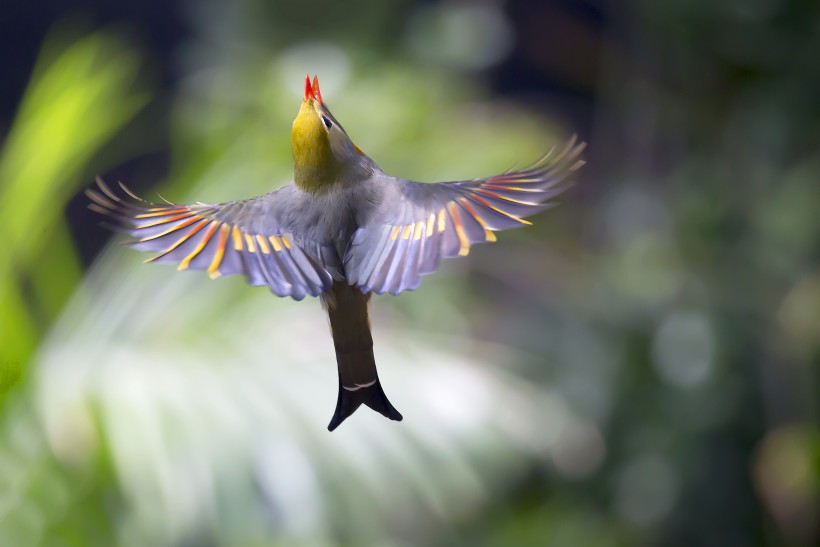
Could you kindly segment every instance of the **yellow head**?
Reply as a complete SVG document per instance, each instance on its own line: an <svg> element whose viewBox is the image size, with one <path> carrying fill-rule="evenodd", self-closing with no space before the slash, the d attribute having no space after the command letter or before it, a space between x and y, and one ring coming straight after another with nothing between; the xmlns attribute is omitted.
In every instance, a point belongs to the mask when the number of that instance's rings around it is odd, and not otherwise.
<svg viewBox="0 0 820 547"><path fill-rule="evenodd" d="M344 183L359 174L366 157L351 141L341 126L332 115L322 100L317 77L311 82L309 76L306 76L304 101L293 124L292 139L295 183L304 190L316 193L330 188L335 184Z"/></svg>

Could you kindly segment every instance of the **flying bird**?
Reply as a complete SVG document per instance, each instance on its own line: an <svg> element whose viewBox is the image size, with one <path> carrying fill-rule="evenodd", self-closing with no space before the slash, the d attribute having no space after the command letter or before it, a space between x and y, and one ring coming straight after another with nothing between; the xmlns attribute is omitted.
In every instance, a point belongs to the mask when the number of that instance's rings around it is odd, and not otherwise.
<svg viewBox="0 0 820 547"><path fill-rule="evenodd" d="M555 204L547 201L566 189L566 177L585 163L578 157L585 146L573 137L562 149L550 151L528 167L485 178L452 182L420 183L388 175L354 143L323 101L317 77L305 79L304 99L292 128L294 182L257 198L214 204L155 204L142 200L120 183L122 193L113 191L98 177L96 189L88 189L89 208L114 220L119 228L135 238L130 244L138 250L159 253L146 261L178 263L178 269L205 270L211 278L242 273L253 286L267 286L276 295L301 300L307 296L319 296L329 318L338 368L339 387L336 408L328 427L331 432L363 404L394 421L403 419L387 398L377 375L368 311L371 294L396 294L419 287L422 276L435 272L442 258L468 255L472 244L497 241L494 232L531 224L525 218Z"/></svg>

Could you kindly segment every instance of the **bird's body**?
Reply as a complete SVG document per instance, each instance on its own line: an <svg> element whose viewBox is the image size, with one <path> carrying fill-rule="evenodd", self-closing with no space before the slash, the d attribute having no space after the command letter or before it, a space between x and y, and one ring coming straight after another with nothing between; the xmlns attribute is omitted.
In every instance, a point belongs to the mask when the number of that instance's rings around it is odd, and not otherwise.
<svg viewBox="0 0 820 547"><path fill-rule="evenodd" d="M138 249L160 253L151 260L177 262L179 269L203 269L212 277L243 273L252 285L266 285L277 295L302 300L306 295L320 296L328 312L336 351L340 385L336 411L328 429L333 430L363 403L393 420L403 419L384 395L376 370L368 314L370 294L396 293L417 288L422 276L435 271L441 258L466 255L474 242L495 241L494 231L530 224L522 218L551 206L545 201L564 190L558 183L583 163L578 157L583 146L571 141L559 154L547 154L529 168L481 179L443 183L419 183L387 175L375 163L355 146L324 104L316 79L306 81L304 101L293 126L294 183L257 198L220 204L161 205L123 200L98 179L99 191L88 190L92 209L118 220L136 240L132 245Z"/></svg>

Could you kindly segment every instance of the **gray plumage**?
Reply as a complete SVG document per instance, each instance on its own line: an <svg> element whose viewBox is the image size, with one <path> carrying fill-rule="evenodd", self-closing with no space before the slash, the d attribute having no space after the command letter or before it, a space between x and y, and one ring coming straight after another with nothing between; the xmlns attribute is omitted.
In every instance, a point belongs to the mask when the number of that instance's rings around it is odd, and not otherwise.
<svg viewBox="0 0 820 547"><path fill-rule="evenodd" d="M306 79L305 100L293 126L294 182L278 190L252 199L216 204L175 205L146 203L121 185L128 199L113 191L99 178L96 189L87 189L90 208L114 220L118 227L133 237L133 248L158 253L152 260L177 263L179 269L206 270L211 277L243 274L251 285L266 286L276 295L298 299L321 295L329 314L335 345L340 384L336 411L328 428L333 430L363 403L393 420L403 419L384 394L376 370L367 306L372 292L396 294L419 287L422 277L436 270L442 258L465 256L473 244L496 240L494 232L530 224L524 218L552 206L549 200L567 188L566 178L584 163L578 158L585 145L573 139L559 152L550 151L529 167L487 178L439 183L420 183L387 175L353 143L323 103L316 78L312 84Z"/></svg>
<svg viewBox="0 0 820 547"><path fill-rule="evenodd" d="M398 294L418 287L421 277L436 270L441 259L465 254L473 244L491 240L490 232L524 226L523 218L553 205L547 201L566 189L565 178L583 163L578 157L583 147L572 139L559 154L547 154L529 168L488 178L442 183L420 183L386 175L377 167L367 179L320 194L309 193L292 184L257 198L226 203L180 206L124 201L98 179L99 191L87 190L94 209L117 220L135 240L131 245L138 250L158 252L157 262L181 262L193 254L186 268L208 270L219 248L224 254L217 269L220 275L244 274L252 285L267 285L277 296L289 296L297 300L329 291L333 280L346 281L365 292ZM287 239L279 251L274 250L270 237ZM234 244L234 228L242 234L241 246ZM227 228L230 236L221 241L217 233Z"/></svg>

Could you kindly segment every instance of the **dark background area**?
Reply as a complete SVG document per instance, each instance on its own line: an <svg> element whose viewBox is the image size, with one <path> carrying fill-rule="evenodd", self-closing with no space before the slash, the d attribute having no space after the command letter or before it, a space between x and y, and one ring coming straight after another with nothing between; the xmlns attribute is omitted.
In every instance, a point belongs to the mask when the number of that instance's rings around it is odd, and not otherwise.
<svg viewBox="0 0 820 547"><path fill-rule="evenodd" d="M550 133L576 134L589 143L586 166L564 204L525 235L470 258L458 288L439 286L397 302L393 321L450 328L441 295L459 302L466 336L521 352L515 373L546 394L558 393L576 420L548 450L535 449L514 461L467 516L397 516L382 529L359 535L330 518L324 540L333 543L386 540L447 545L817 545L818 536L820 345L820 62L820 3L795 0L632 2L550 0L477 3L500 11L513 39L499 59L482 64L413 50L414 25L457 19L469 3L421 1L331 3L243 2L226 9L213 2L12 1L5 4L0 22L0 132L6 137L13 128L44 44L112 28L143 59L138 79L152 90L147 106L95 152L59 205L81 270L55 285L37 273L67 267L44 248L22 259L12 247L9 286L18 289L22 304L3 319L6 325L32 323L30 345L12 346L4 363L25 363L3 416L5 427L41 430L44 477L70 492L89 491L87 506L52 514L38 504L49 496L36 489L19 496L47 517L37 536L104 542L122 533L117 522L136 506L120 463L101 458L78 474L54 446L53 431L28 418L38 380L25 370L49 363L48 348L73 346L61 315L111 237L87 210L82 190L97 173L146 194L164 184L180 195L193 187L206 192L222 155L262 113L253 90L235 92L263 60L304 41L323 39L349 52L361 74L401 65L437 91L455 80L489 103L521 109L533 125ZM228 525L200 525L162 540L182 544L232 544L240 535ZM237 80L215 91L195 78L212 68ZM293 539L285 512L266 520L268 535ZM25 537L25 527L6 514L12 539ZM277 161L288 164L287 140L276 141ZM468 117L448 135L470 132ZM430 43L450 44L432 29ZM402 166L402 153L381 153ZM487 123L507 124L508 118L487 116ZM584 454L599 454L585 468ZM22 339L10 326L3 335ZM104 521L107 532L89 532Z"/></svg>

